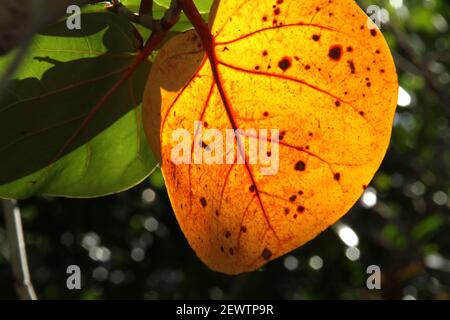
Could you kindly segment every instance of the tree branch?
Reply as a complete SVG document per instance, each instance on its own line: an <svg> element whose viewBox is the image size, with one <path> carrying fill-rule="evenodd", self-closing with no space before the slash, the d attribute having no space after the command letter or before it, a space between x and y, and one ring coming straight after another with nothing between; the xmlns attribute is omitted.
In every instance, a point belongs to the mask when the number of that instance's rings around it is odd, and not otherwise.
<svg viewBox="0 0 450 320"><path fill-rule="evenodd" d="M139 14L140 16L149 14L147 15L153 16L153 0L141 0L139 11Z"/></svg>
<svg viewBox="0 0 450 320"><path fill-rule="evenodd" d="M152 14L142 14L144 15L134 13L124 5L119 2L117 4L113 4L108 8L109 10L118 14L125 17L125 18L134 23L139 24L153 31L155 29L157 22L158 21L154 20Z"/></svg>
<svg viewBox="0 0 450 320"><path fill-rule="evenodd" d="M19 298L23 300L36 300L37 298L31 281L28 264L22 227L20 210L15 200L2 200L2 204L4 212L6 229L9 247L10 262L15 280L15 285Z"/></svg>
<svg viewBox="0 0 450 320"><path fill-rule="evenodd" d="M139 15L133 12L124 5L118 1L112 3L112 4L109 8L109 10L114 12L125 17L130 21L134 23L139 24L155 32L159 27L166 28L170 28L178 22L181 10L177 0L172 0L170 5L162 19L158 20L154 19L153 14L153 0L142 0L139 10Z"/></svg>

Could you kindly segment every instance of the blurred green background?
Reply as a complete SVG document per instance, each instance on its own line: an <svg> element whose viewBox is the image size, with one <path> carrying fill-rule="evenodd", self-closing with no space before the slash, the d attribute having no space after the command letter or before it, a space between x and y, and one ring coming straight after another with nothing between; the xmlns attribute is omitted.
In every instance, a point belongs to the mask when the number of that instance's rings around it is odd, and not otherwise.
<svg viewBox="0 0 450 320"><path fill-rule="evenodd" d="M340 222L306 245L270 263L258 272L232 277L213 272L203 265L187 243L173 215L160 171L156 171L151 177L131 190L115 195L91 200L41 197L20 201L32 279L39 298L44 299L66 298L71 299L172 299L183 298L228 299L238 298L311 299L450 299L450 115L449 34L450 4L447 0L390 0L386 1L358 1L364 9L372 3L387 11L390 17L381 27L393 51L399 74L400 92L391 145L381 168L362 198ZM0 219L0 299L17 299L9 264L3 215ZM70 291L66 287L66 267L73 264L79 265L82 272L82 289ZM366 267L377 264L382 270L382 290L366 289Z"/></svg>

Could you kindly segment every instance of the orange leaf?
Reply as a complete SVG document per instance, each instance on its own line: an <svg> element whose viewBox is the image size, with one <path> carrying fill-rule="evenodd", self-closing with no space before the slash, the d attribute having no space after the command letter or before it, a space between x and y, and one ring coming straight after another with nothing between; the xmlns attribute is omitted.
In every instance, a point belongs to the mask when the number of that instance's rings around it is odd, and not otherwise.
<svg viewBox="0 0 450 320"><path fill-rule="evenodd" d="M218 0L213 4L211 27L213 38L207 56L203 50L200 40L194 30L173 38L161 50L151 71L144 98L144 119L148 137L154 147L161 143L162 170L175 214L190 244L202 261L215 270L230 274L255 270L267 262L304 244L343 216L356 202L380 165L389 143L398 87L393 59L381 33L352 0L306 0L302 1L274 0L253 1L235 0ZM216 128L225 136L225 130L280 129L279 141L269 141L270 150L279 150L279 168L275 175L262 174L263 163L250 161L250 140L263 141L260 136L243 133L238 135L237 142L223 153L245 151L246 163L206 164L206 159L221 148L210 136L202 136L206 128ZM192 134L190 164L174 164L173 153L180 141L172 136L181 127ZM159 142L151 127L161 127ZM193 128L195 120L203 123L202 131ZM205 159L198 154L198 143Z"/></svg>

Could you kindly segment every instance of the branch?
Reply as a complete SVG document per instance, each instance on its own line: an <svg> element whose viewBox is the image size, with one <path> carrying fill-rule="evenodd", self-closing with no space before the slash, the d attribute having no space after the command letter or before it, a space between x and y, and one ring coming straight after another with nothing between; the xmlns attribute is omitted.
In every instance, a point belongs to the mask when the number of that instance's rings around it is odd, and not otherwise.
<svg viewBox="0 0 450 320"><path fill-rule="evenodd" d="M190 21L198 34L202 42L204 48L210 59L213 58L214 55L212 51L213 49L213 44L214 40L209 29L208 24L204 21L195 4L192 0L178 0L179 4L183 11Z"/></svg>
<svg viewBox="0 0 450 320"><path fill-rule="evenodd" d="M124 5L118 1L114 1L108 9L111 11L123 16L133 23L139 24L153 31L157 31L157 29L161 27L164 29L170 28L178 22L181 10L177 0L172 0L170 6L166 11L164 16L161 20L157 20L153 18L153 0L142 0L139 10L139 14L134 13Z"/></svg>
<svg viewBox="0 0 450 320"><path fill-rule="evenodd" d="M15 200L2 200L2 204L4 212L6 229L10 254L10 262L15 280L15 284L18 295L22 300L36 300L37 298L31 281L27 259L24 239L21 220L20 210Z"/></svg>
<svg viewBox="0 0 450 320"><path fill-rule="evenodd" d="M139 11L139 15L143 15L148 14L151 16L153 16L153 0L141 0Z"/></svg>

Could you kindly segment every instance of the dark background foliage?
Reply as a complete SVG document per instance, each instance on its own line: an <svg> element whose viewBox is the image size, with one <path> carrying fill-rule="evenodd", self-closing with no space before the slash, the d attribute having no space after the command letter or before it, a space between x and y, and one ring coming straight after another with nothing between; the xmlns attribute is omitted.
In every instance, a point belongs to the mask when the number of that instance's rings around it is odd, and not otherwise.
<svg viewBox="0 0 450 320"><path fill-rule="evenodd" d="M389 11L391 21L381 27L395 55L402 93L395 120L391 145L381 168L363 197L338 224L304 246L270 263L260 271L231 277L211 271L201 263L186 241L173 215L161 175L159 171L131 190L114 195L95 199L75 199L36 197L18 202L21 208L33 283L40 298L99 299L122 298L153 299L200 298L350 299L450 299L450 119L449 84L450 6L447 0L391 0L373 2ZM0 221L0 298L16 299L16 294L9 263L3 217ZM83 278L81 290L69 291L66 287L66 267L73 264L80 266ZM368 290L366 286L368 265L378 265L382 272L382 290ZM358 236L358 244L351 249L347 246L352 239L350 229ZM364 8L370 1L359 1Z"/></svg>

